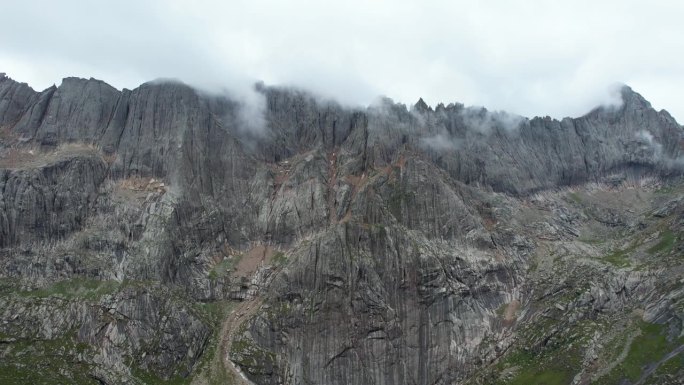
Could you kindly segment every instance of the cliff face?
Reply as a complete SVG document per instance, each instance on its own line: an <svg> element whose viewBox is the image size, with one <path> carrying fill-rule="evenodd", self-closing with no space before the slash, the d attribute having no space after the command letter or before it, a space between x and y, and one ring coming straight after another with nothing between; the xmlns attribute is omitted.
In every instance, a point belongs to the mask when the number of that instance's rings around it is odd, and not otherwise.
<svg viewBox="0 0 684 385"><path fill-rule="evenodd" d="M102 81L68 78L60 85L39 93L4 76L0 81L2 126L23 139L46 145L75 141L95 144L105 152L117 154L112 170L119 176L200 177L184 175L170 168L197 168L207 160L194 158L200 152L217 166L229 166L234 160L244 164L279 161L315 149L326 151L338 148L339 157L362 157L353 165L359 169L390 164L400 150L411 149L428 157L455 180L468 184L477 183L499 191L517 194L592 180L614 170L641 164L659 172L673 171L681 154L681 128L666 111L656 112L645 99L627 87L622 88L622 106L600 107L577 119L526 118L453 104L432 109L420 103L409 110L386 99L364 111L345 109L330 101L320 101L301 91L272 88L259 88L264 99L263 126L250 136L250 127L240 115L241 105L224 97L201 94L181 83L147 83L132 91L118 91ZM252 174L248 169L244 175L222 175L218 182L222 187ZM203 193L212 188L201 180ZM176 182L184 186L193 181L185 180ZM212 169L212 176L223 170ZM343 166L351 167L345 158Z"/></svg>
<svg viewBox="0 0 684 385"><path fill-rule="evenodd" d="M621 106L600 107L577 119L526 118L453 104L432 109L421 101L410 109L386 99L364 110L345 108L300 91L259 86L263 110L254 110L224 96L202 93L180 83L156 82L121 92L98 80L70 78L40 93L2 75L0 79L0 286L5 310L0 323L0 347L6 344L0 378L15 381L37 379L24 365L30 356L62 356L43 369L66 381L96 380L106 383L145 383L173 379L211 384L236 374L233 364L253 383L396 384L504 383L551 376L563 383L663 381L682 375L682 362L671 359L682 344L682 305L680 242L682 128L666 111L656 111L638 94L624 86ZM636 364L631 352L638 339L651 333L662 342L657 353ZM621 365L651 365L624 375ZM609 330L614 322L622 322L624 333ZM240 301L248 311L227 312ZM552 362L563 356L572 358L559 367Z"/></svg>

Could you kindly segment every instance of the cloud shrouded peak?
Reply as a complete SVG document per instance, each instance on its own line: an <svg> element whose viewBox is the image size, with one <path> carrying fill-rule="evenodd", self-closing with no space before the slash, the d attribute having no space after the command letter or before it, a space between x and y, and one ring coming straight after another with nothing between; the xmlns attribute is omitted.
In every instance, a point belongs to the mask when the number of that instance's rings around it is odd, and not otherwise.
<svg viewBox="0 0 684 385"><path fill-rule="evenodd" d="M4 21L0 27L0 70L41 90L67 76L102 78L118 88L132 88L149 79L176 78L203 89L215 91L228 90L249 99L254 81L304 88L349 105L368 105L380 94L411 106L420 95L428 105L458 101L523 115L579 116L597 105L613 103L615 82L627 83L641 92L659 108L667 108L674 116L684 118L684 109L678 102L679 86L684 78L681 61L684 50L684 29L678 17L684 13L684 3L669 1L653 3L626 1L556 3L509 1L479 2L354 1L333 3L302 0L283 2L261 0L229 2L209 1L121 1L114 6L74 0L55 2L33 0L3 4Z"/></svg>

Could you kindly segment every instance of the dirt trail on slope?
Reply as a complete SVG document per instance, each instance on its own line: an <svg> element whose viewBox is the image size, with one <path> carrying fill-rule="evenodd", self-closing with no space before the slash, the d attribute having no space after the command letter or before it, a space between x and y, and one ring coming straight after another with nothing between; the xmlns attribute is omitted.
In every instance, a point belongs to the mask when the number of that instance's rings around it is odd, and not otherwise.
<svg viewBox="0 0 684 385"><path fill-rule="evenodd" d="M223 325L220 336L220 352L224 362L224 366L232 375L235 380L234 384L239 385L253 385L230 359L230 354L234 337L241 324L249 319L257 312L263 301L262 297L256 297L250 300L247 300L241 303L231 311Z"/></svg>
<svg viewBox="0 0 684 385"><path fill-rule="evenodd" d="M223 324L220 335L219 350L225 367L230 373L235 380L234 384L241 385L253 385L233 362L230 356L233 340L241 325L255 315L263 303L263 298L260 292L266 289L272 280L280 271L283 267L277 267L268 273L267 269L266 275L257 292L254 296L242 302L230 312ZM256 260L260 263L269 262L274 253L274 249L270 247L254 248L248 255L246 259L255 260L250 262L250 267ZM258 269L253 273L256 275L260 274Z"/></svg>

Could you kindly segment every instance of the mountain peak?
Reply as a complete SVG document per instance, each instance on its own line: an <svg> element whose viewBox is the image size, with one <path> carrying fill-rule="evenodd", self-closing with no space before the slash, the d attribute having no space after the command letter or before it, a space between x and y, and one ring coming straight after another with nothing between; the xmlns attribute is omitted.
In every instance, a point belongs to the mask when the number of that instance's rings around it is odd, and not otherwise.
<svg viewBox="0 0 684 385"><path fill-rule="evenodd" d="M652 108L651 103L646 100L642 95L636 92L630 87L626 85L623 85L620 90L621 95L623 103L624 109L647 109Z"/></svg>
<svg viewBox="0 0 684 385"><path fill-rule="evenodd" d="M420 112L432 111L432 110L422 98L422 97L415 103L416 104L412 107L416 110Z"/></svg>

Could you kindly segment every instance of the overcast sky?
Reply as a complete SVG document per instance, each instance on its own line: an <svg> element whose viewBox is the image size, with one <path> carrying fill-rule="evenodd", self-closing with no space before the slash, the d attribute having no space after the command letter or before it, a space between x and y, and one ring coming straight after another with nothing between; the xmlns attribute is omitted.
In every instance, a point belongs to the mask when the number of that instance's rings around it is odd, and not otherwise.
<svg viewBox="0 0 684 385"><path fill-rule="evenodd" d="M350 104L367 105L381 94L410 105L422 96L429 104L457 102L527 115L579 116L598 104L610 102L610 91L616 83L626 83L646 97L658 109L665 108L683 123L684 107L680 96L684 78L684 1L581 0L567 1L444 1L298 0L194 1L172 0L64 1L0 0L0 71L41 90L68 76L100 78L118 88L134 88L143 82L162 77L172 77L203 88L229 88L242 95L256 79L270 84L299 86Z"/></svg>

